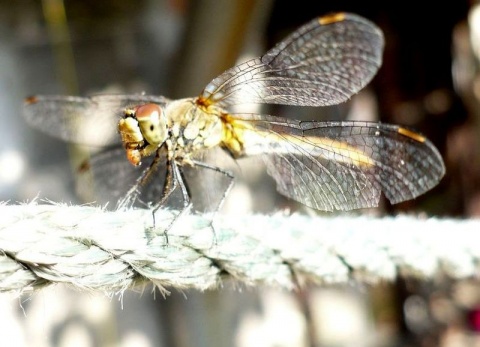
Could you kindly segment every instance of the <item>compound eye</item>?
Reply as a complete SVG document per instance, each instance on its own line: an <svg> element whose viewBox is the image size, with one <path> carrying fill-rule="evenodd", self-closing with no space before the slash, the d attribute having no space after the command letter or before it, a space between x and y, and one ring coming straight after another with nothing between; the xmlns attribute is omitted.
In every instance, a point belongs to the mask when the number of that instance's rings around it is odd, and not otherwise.
<svg viewBox="0 0 480 347"><path fill-rule="evenodd" d="M135 108L135 115L138 122L143 136L147 142L151 145L158 145L162 144L165 140L167 135L166 123L162 108L156 104L145 104Z"/></svg>
<svg viewBox="0 0 480 347"><path fill-rule="evenodd" d="M161 117L163 112L161 107L157 104L149 103L150 104L141 105L135 108L135 115L138 121L142 121L158 119Z"/></svg>

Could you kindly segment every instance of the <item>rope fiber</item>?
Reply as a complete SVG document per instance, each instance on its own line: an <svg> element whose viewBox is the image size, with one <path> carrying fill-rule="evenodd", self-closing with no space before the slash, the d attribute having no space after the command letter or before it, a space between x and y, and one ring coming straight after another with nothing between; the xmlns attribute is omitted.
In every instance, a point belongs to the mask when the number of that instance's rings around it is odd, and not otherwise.
<svg viewBox="0 0 480 347"><path fill-rule="evenodd" d="M329 283L342 283L354 279L364 282L393 279L398 273L429 278L441 271L457 278L467 277L477 274L480 257L480 220L441 219L404 216L377 218L365 216L348 216L311 217L297 214L253 215L248 216L216 215L212 229L210 216L183 215L168 232L168 244L164 232L172 219L172 211L157 211L154 228L152 213L147 210L106 211L100 207L34 203L18 205L0 204L0 292L12 292L20 294L33 291L54 283L65 283L80 289L102 291L110 295L150 283L154 284L165 294L169 288L206 290L219 287L226 278L250 285L266 285L291 289L302 282Z"/></svg>

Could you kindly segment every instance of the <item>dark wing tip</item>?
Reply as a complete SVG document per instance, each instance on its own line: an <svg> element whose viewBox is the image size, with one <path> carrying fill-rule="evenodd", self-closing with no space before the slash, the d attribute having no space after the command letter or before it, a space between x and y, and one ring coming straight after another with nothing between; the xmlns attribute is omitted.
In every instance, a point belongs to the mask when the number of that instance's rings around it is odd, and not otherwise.
<svg viewBox="0 0 480 347"><path fill-rule="evenodd" d="M427 140L426 137L421 134L417 132L404 127L398 127L397 131L398 133L411 139L418 142L423 143Z"/></svg>
<svg viewBox="0 0 480 347"><path fill-rule="evenodd" d="M36 96L29 96L24 99L24 104L27 105L34 104L38 102L39 100L40 99Z"/></svg>
<svg viewBox="0 0 480 347"><path fill-rule="evenodd" d="M334 13L319 17L318 20L319 24L322 25L327 25L338 22L343 21L344 21L346 17L346 13L342 12L337 12L339 13Z"/></svg>
<svg viewBox="0 0 480 347"><path fill-rule="evenodd" d="M399 126L398 125L397 130L399 134L419 143L425 144L429 148L436 159L439 168L438 171L438 178L437 183L445 175L446 171L445 165L442 157L438 150L424 135L420 133L405 127Z"/></svg>
<svg viewBox="0 0 480 347"><path fill-rule="evenodd" d="M78 172L81 173L85 173L91 170L91 164L89 160L84 160L79 166L78 168Z"/></svg>

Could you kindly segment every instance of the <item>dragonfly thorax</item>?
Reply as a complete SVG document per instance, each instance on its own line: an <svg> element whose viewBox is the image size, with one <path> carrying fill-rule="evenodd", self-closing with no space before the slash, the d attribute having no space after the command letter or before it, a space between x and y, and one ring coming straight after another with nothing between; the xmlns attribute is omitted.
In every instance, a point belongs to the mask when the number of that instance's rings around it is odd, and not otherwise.
<svg viewBox="0 0 480 347"><path fill-rule="evenodd" d="M223 137L223 124L221 118L222 111L217 107L199 104L196 99L190 98L173 101L167 105L165 110L169 132L169 137L171 144L171 150L176 159L185 158L186 160L197 152L203 150L211 148L219 145Z"/></svg>

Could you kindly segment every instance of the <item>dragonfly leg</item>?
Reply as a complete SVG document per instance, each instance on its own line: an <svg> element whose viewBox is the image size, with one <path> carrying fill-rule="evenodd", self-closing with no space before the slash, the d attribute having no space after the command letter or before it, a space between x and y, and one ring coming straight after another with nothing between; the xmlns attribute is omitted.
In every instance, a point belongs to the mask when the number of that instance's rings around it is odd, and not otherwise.
<svg viewBox="0 0 480 347"><path fill-rule="evenodd" d="M158 165L162 159L161 152L157 151L153 160L151 164L146 168L135 182L135 183L127 192L122 199L117 202L117 209L124 209L129 208L133 206L139 194L139 187L145 184L150 180L152 176L157 170Z"/></svg>
<svg viewBox="0 0 480 347"><path fill-rule="evenodd" d="M191 204L191 198L189 190L181 170L179 166L175 160L169 160L167 164L167 171L161 200L157 203L152 212L154 223L155 226L155 214L166 202L172 193L179 187L180 187L182 193L182 197L183 205L178 213L174 217L168 226L164 231L164 234L167 244L169 243L168 238L168 232L176 221L180 217L187 211Z"/></svg>
<svg viewBox="0 0 480 347"><path fill-rule="evenodd" d="M193 164L199 167L210 170L220 173L224 175L228 178L229 182L227 188L225 189L219 202L215 209L214 209L211 221L211 226L213 231L214 237L214 245L217 245L217 240L214 223L216 215L223 205L234 184L234 176L228 171L222 169L218 167L210 165L206 163L194 160L193 159Z"/></svg>

